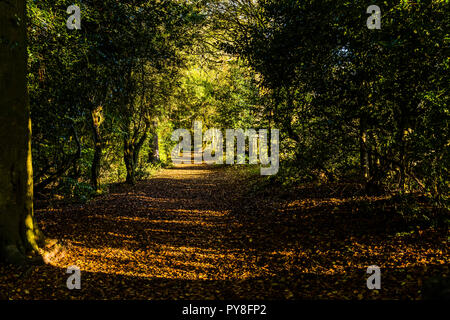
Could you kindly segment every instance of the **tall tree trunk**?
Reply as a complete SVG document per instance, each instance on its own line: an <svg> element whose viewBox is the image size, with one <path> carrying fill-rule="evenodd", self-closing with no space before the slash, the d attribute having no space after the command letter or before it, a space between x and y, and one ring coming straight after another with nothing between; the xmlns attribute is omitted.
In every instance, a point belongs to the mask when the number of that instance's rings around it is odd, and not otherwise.
<svg viewBox="0 0 450 320"><path fill-rule="evenodd" d="M102 108L103 107L99 106L91 111L92 129L93 134L94 150L94 156L91 168L91 183L96 192L100 187L99 179L100 173L100 169L102 149L102 143L100 131L100 127L102 120Z"/></svg>
<svg viewBox="0 0 450 320"><path fill-rule="evenodd" d="M126 179L126 183L131 184L135 184L135 169L136 165L134 162L134 157L133 142L126 138L124 140L124 160L126 168L127 174Z"/></svg>
<svg viewBox="0 0 450 320"><path fill-rule="evenodd" d="M44 239L39 231L33 217L33 184L31 150L31 125L26 80L27 67L26 40L26 7L25 0L0 1L0 4L0 53L0 175L0 256L2 260L18 264L26 262L26 256L30 254L38 254L38 247Z"/></svg>
<svg viewBox="0 0 450 320"><path fill-rule="evenodd" d="M155 121L153 121L152 129L153 133L152 140L152 146L149 153L149 161L152 163L156 163L160 162L159 145L158 129L158 123L155 119Z"/></svg>
<svg viewBox="0 0 450 320"><path fill-rule="evenodd" d="M405 132L406 127L405 118L404 114L406 113L405 106L406 102L400 102L399 104L400 108L398 114L396 118L398 122L398 132L396 136L397 142L399 146L399 176L400 174L399 181L399 188L401 191L405 191L405 186L407 169L406 152L406 130Z"/></svg>
<svg viewBox="0 0 450 320"><path fill-rule="evenodd" d="M361 175L364 180L367 181L369 177L369 173L368 164L369 161L368 156L367 143L366 126L366 122L365 120L362 116L360 119L359 129L360 157L360 165Z"/></svg>
<svg viewBox="0 0 450 320"><path fill-rule="evenodd" d="M129 184L135 184L135 173L139 158L139 154L142 147L147 137L148 128L149 126L149 122L146 122L144 132L140 138L141 139L137 139L139 133L137 130L132 138L124 138L124 159L126 167L127 173L126 182Z"/></svg>

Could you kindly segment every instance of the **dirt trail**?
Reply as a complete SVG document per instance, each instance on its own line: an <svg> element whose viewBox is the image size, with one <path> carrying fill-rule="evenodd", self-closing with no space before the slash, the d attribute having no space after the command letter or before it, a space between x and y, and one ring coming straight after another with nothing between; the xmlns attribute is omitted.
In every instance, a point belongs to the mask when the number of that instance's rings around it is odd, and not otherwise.
<svg viewBox="0 0 450 320"><path fill-rule="evenodd" d="M139 182L135 187L119 186L106 195L98 198L81 207L37 210L36 215L43 230L51 238L57 239L65 245L64 255L50 258L48 264L30 269L25 272L3 267L0 285L2 298L79 299L87 298L104 299L246 299L325 298L353 298L405 297L416 298L425 264L436 266L436 273L443 272L445 259L441 238L434 234L408 242L394 238L387 240L386 235L376 230L376 223L336 206L336 199L299 195L298 199L290 199L273 201L262 197L249 197L245 191L246 183L240 171L202 165L178 165L174 168L163 170L148 181ZM380 264L391 271L383 278L384 292L367 291L365 268L372 264ZM82 290L68 290L66 286L66 267L76 265L81 269ZM417 278L406 277L412 272L418 273Z"/></svg>
<svg viewBox="0 0 450 320"><path fill-rule="evenodd" d="M226 180L226 176L215 174L205 166L179 165L172 169L163 171L149 181L139 183L133 188L119 190L91 203L82 214L76 213L82 221L72 226L72 233L65 235L60 233L59 238L65 238L70 247L66 258L58 262L58 266L63 267L69 264L76 264L83 270L90 272L100 272L145 278L179 279L188 280L209 279L207 280L245 279L252 265L246 262L243 248L236 247L233 243L239 235L234 233L242 226L230 214L238 190ZM234 270L236 262L242 264L239 271Z"/></svg>

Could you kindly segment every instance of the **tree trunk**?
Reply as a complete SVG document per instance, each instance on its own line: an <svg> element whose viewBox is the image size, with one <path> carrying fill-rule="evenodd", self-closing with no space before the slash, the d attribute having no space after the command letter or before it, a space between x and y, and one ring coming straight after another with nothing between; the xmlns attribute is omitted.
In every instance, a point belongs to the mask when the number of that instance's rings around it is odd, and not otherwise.
<svg viewBox="0 0 450 320"><path fill-rule="evenodd" d="M127 174L126 179L126 183L133 185L135 184L135 169L136 165L134 162L134 157L133 142L125 138L124 141L124 160L126 168Z"/></svg>
<svg viewBox="0 0 450 320"><path fill-rule="evenodd" d="M139 154L142 147L147 137L147 133L149 125L146 121L144 132L141 137L141 138L137 140L139 133L138 131L135 132L134 137L130 139L125 137L124 142L124 159L126 167L127 172L126 183L134 185L135 183L135 173L139 158Z"/></svg>
<svg viewBox="0 0 450 320"><path fill-rule="evenodd" d="M153 120L153 125L152 130L153 128L152 146L149 153L149 161L152 163L156 163L160 162L159 145L159 139L157 130L158 126L158 122L155 120L154 122Z"/></svg>
<svg viewBox="0 0 450 320"><path fill-rule="evenodd" d="M33 214L33 184L31 150L31 127L26 78L27 69L26 28L26 6L24 0L0 1L0 43L0 182L0 258L5 261L17 264L26 263L28 254L38 254L38 247L44 240L36 225Z"/></svg>
<svg viewBox="0 0 450 320"><path fill-rule="evenodd" d="M91 184L93 188L94 188L96 192L99 190L100 186L99 180L102 149L102 144L100 130L100 126L102 121L102 117L101 113L103 107L99 106L91 111L92 129L93 134L94 150L94 156L91 168Z"/></svg>
<svg viewBox="0 0 450 320"><path fill-rule="evenodd" d="M367 146L366 125L365 120L366 119L360 118L359 130L360 148L360 165L361 175L365 182L369 179L369 174L368 163L369 162L368 155Z"/></svg>

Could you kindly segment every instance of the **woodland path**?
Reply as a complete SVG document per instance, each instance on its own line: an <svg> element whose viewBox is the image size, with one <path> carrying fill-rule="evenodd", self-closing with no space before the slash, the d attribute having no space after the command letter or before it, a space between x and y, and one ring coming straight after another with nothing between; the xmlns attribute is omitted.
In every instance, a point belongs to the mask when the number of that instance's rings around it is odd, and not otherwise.
<svg viewBox="0 0 450 320"><path fill-rule="evenodd" d="M178 165L173 168L162 170L149 180L139 182L133 187L122 185L114 187L109 194L95 198L86 205L35 210L40 226L48 237L57 239L65 247L60 255L47 257L47 264L25 270L3 270L0 280L1 298L81 299L234 299L347 298L351 299L400 297L416 298L424 270L435 269L436 275L448 271L445 239L430 230L406 238L395 236L386 226L382 217L375 219L350 211L345 196L339 199L324 195L319 191L304 189L295 197L273 199L267 194L257 195L247 192L247 176L244 170L202 165ZM383 291L367 290L366 285L366 267L374 263L383 267ZM66 285L66 267L76 264L81 270L82 290L67 290Z"/></svg>

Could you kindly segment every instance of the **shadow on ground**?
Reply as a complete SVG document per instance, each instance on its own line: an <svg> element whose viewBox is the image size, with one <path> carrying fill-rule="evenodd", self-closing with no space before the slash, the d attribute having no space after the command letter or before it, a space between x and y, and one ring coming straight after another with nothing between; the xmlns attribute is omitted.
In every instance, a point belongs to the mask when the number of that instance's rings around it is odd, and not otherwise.
<svg viewBox="0 0 450 320"><path fill-rule="evenodd" d="M338 199L307 197L303 194L297 197L277 200L244 192L246 187L243 177L226 168L186 165L182 165L166 170L152 179L140 182L134 187L121 186L114 188L110 194L98 198L83 207L38 210L36 214L41 227L49 237L58 239L65 247L64 253L49 259L49 264L25 270L4 266L0 283L1 299L28 299L298 299L337 298L349 299L420 298L422 283L432 276L448 274L447 245L445 236L432 230L424 230L399 236L395 232L395 222L382 215L367 215L363 212L357 212ZM366 286L366 267L377 264L382 270L382 290L368 290ZM82 290L68 290L66 286L66 267L76 264L82 271Z"/></svg>

